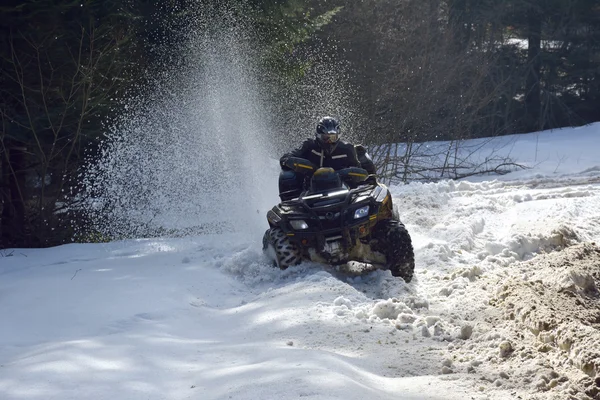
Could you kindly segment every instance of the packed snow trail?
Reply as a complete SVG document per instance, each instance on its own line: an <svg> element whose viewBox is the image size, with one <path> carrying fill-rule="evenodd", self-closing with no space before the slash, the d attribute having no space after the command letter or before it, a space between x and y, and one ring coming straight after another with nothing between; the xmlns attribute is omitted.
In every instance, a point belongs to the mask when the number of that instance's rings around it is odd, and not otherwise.
<svg viewBox="0 0 600 400"><path fill-rule="evenodd" d="M2 294L7 301L1 302L0 313L6 322L0 338L2 343L0 388L1 398L62 398L200 398L205 399L238 398L242 399L308 396L315 398L394 398L400 390L408 398L423 398L423 387L440 378L422 376L436 373L437 356L433 350L400 345L414 338L397 331L393 324L376 321L371 314L373 298L410 291L388 273L376 272L348 284L311 264L284 272L273 269L255 247L234 236L221 235L193 239L132 241L100 245L72 245L43 250L17 250L9 259L18 263L2 269ZM357 319L350 310L361 310L372 323Z"/></svg>

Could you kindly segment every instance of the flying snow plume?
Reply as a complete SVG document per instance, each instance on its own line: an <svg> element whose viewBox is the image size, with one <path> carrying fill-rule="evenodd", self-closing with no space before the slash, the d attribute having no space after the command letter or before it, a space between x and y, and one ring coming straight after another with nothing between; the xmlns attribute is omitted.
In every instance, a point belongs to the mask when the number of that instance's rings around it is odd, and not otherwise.
<svg viewBox="0 0 600 400"><path fill-rule="evenodd" d="M150 78L151 85L128 103L125 112L106 134L99 157L90 162L83 176L84 211L93 231L111 239L120 238L213 233L226 231L248 233L260 237L267 226L265 214L278 200L277 191L278 159L282 152L299 145L301 139L312 135L316 116L331 110L339 115L342 109L351 116L351 108L344 103L350 92L343 94L335 80L336 72L324 73L323 69L316 75L306 77L307 84L296 85L302 90L274 89L277 78L259 62L263 50L249 26L224 7L218 10L204 5L180 44L177 57L164 57L161 73ZM312 106L305 102L311 97L320 99ZM278 116L273 110L283 110L287 117Z"/></svg>
<svg viewBox="0 0 600 400"><path fill-rule="evenodd" d="M98 231L111 237L136 237L153 235L243 230L264 225L266 208L277 200L276 177L272 177L273 166L270 157L274 153L265 137L268 109L259 95L256 70L243 35L225 19L213 19L213 24L222 24L221 29L192 31L183 47L185 54L157 79L153 88L127 107L127 112L108 133L103 145L101 158L89 167L85 175L87 203Z"/></svg>

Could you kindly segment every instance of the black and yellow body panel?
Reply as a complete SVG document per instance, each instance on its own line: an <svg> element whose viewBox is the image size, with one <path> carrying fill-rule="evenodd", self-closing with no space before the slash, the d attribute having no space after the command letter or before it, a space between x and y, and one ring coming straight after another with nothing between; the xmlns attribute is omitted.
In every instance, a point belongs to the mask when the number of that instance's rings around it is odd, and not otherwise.
<svg viewBox="0 0 600 400"><path fill-rule="evenodd" d="M351 189L338 180L336 184L330 175L332 171L323 171L319 169L314 173L313 180L321 178L322 186L328 189L318 192L308 189L297 198L283 202L271 209L266 215L271 228L277 227L287 234L291 240L306 250L307 258L310 248L331 264L347 262L351 256L353 248L360 244L368 243L378 222L393 219L393 207L391 195L387 187L382 184L363 184ZM330 250L334 241L336 245L335 255ZM350 172L360 175L364 170ZM312 184L312 190L320 186ZM364 182L364 176L357 178Z"/></svg>

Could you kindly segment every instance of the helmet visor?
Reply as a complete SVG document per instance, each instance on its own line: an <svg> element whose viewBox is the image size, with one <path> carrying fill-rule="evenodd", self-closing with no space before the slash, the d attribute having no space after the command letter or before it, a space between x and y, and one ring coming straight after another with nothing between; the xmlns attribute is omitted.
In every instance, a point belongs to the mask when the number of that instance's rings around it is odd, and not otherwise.
<svg viewBox="0 0 600 400"><path fill-rule="evenodd" d="M335 132L331 132L329 133L319 133L318 135L319 139L322 143L329 144L333 144L337 142L339 138L339 134Z"/></svg>

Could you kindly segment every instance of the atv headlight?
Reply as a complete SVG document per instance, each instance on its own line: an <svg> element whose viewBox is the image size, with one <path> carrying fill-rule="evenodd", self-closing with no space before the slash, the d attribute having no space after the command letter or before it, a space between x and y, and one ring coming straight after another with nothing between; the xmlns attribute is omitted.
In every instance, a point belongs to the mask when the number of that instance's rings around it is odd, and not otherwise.
<svg viewBox="0 0 600 400"><path fill-rule="evenodd" d="M307 223L303 220L290 220L290 224L294 230L301 230L308 229L308 227Z"/></svg>
<svg viewBox="0 0 600 400"><path fill-rule="evenodd" d="M354 214L354 219L359 219L368 216L370 208L369 204L356 210Z"/></svg>

